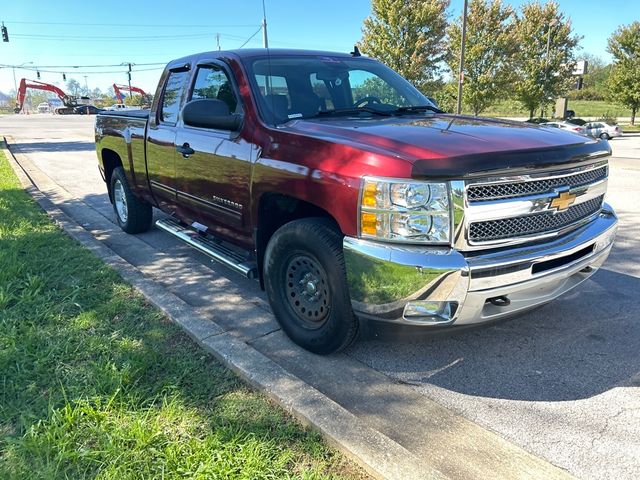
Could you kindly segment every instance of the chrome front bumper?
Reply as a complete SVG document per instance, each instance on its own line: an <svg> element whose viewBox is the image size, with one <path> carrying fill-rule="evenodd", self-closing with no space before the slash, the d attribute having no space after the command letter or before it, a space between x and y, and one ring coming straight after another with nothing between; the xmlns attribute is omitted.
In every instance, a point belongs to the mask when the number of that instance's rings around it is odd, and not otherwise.
<svg viewBox="0 0 640 480"><path fill-rule="evenodd" d="M588 278L603 264L610 252L617 229L617 218L613 210L605 204L599 216L588 224L552 241L485 252L464 253L448 248L409 246L369 241L347 237L343 241L346 268L353 308L357 316L364 318L413 325L440 326L476 324L510 316L553 300Z"/></svg>

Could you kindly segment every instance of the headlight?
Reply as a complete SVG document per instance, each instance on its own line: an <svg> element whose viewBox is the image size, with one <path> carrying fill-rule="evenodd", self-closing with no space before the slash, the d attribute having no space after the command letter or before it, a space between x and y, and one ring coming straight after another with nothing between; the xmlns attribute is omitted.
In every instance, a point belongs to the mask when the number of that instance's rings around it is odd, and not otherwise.
<svg viewBox="0 0 640 480"><path fill-rule="evenodd" d="M362 185L360 203L360 237L388 241L415 243L429 243L446 244L450 243L450 233L451 229L449 191L446 183L437 183L365 177Z"/></svg>

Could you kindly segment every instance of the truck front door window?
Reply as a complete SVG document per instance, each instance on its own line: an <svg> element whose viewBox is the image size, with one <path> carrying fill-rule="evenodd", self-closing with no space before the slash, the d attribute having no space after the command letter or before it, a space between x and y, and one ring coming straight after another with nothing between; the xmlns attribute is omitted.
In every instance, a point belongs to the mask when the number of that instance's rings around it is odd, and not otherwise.
<svg viewBox="0 0 640 480"><path fill-rule="evenodd" d="M221 68L212 66L202 67L198 69L191 99L216 99L225 102L228 106L231 113L235 113L238 104L230 81L226 74Z"/></svg>

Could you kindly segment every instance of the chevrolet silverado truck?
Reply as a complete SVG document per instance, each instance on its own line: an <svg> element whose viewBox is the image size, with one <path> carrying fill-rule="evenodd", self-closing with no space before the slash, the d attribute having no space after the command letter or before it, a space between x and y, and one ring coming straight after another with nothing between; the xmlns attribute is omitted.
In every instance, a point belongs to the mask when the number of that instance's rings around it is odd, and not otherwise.
<svg viewBox="0 0 640 480"><path fill-rule="evenodd" d="M154 224L249 278L256 278L265 290L278 323L293 341L314 353L325 354L343 349L355 339L361 321L379 321L441 329L488 322L518 314L551 301L590 277L604 262L612 248L618 219L604 199L607 187L609 143L564 131L520 123L445 114L405 79L381 63L365 56L312 51L248 49L197 54L169 62L163 73L150 111L100 112L94 125L99 166L120 227L131 235L152 227L152 206L166 213Z"/></svg>

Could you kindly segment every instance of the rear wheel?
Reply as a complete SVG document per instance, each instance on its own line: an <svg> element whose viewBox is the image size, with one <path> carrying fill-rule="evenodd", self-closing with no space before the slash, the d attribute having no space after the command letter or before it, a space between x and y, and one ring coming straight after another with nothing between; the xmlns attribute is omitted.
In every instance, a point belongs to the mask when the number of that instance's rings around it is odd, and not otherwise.
<svg viewBox="0 0 640 480"><path fill-rule="evenodd" d="M329 220L322 218L310 218L290 222L279 229L272 237L265 252L264 271L265 288L276 318L284 331L298 345L316 354L329 354L346 348L354 339L357 333L358 322L352 311L346 278L342 248L342 237Z"/></svg>
<svg viewBox="0 0 640 480"><path fill-rule="evenodd" d="M111 188L113 205L117 221L122 230L132 234L145 232L150 228L152 220L152 208L150 204L139 199L134 195L129 186L122 167L118 167L114 169L111 178Z"/></svg>
<svg viewBox="0 0 640 480"><path fill-rule="evenodd" d="M600 134L599 137L600 138L605 140L609 140L610 139L610 135L609 137L608 133L604 132Z"/></svg>

